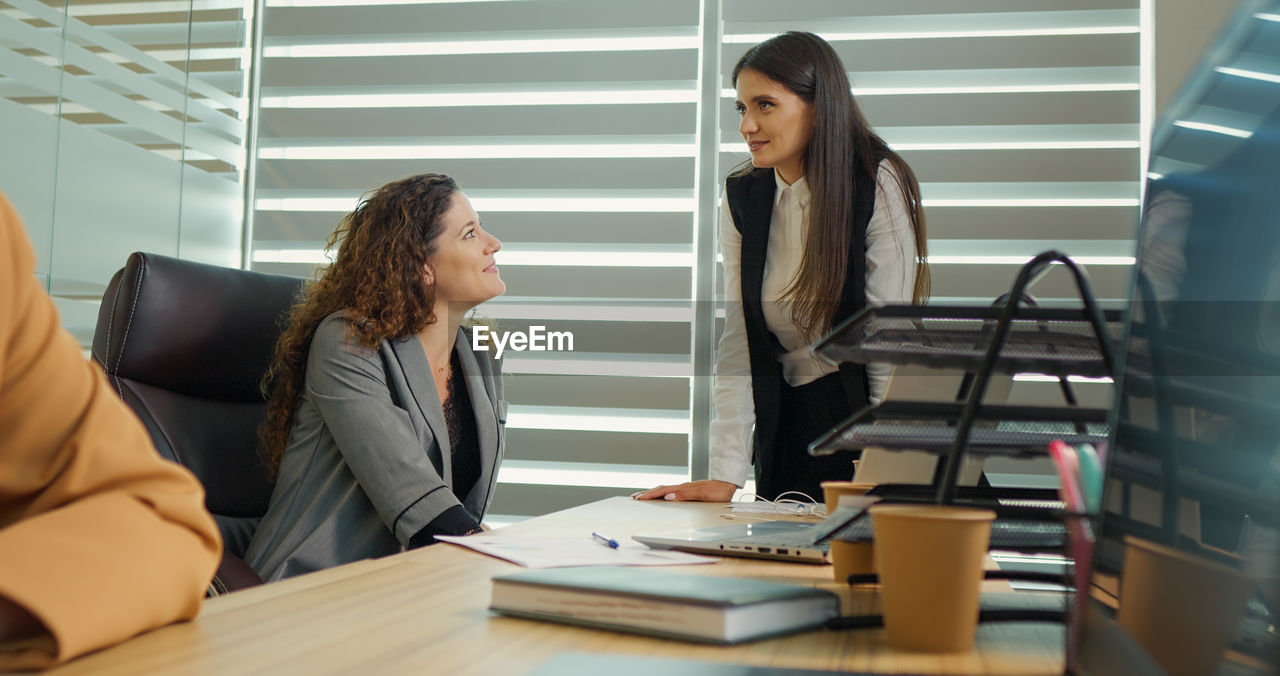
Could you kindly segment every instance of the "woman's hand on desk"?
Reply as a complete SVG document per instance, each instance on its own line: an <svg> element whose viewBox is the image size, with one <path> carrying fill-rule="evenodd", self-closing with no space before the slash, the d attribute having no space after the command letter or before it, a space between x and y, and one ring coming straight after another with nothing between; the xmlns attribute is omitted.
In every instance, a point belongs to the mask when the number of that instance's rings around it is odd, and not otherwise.
<svg viewBox="0 0 1280 676"><path fill-rule="evenodd" d="M666 485L632 494L633 499L641 500L660 499L679 501L730 502L737 487L734 483L716 480L703 480L673 485Z"/></svg>

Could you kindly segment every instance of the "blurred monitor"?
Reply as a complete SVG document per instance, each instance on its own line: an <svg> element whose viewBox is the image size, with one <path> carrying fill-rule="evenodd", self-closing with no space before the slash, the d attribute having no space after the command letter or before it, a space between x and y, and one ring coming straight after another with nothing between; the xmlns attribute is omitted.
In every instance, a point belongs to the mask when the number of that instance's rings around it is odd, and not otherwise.
<svg viewBox="0 0 1280 676"><path fill-rule="evenodd" d="M1247 0L1228 18L1221 33L1154 127L1129 319L1100 520L1096 521L1090 592L1076 650L1078 671L1088 674L1135 673L1276 674L1280 656L1277 605L1280 571L1280 302L1280 0Z"/></svg>

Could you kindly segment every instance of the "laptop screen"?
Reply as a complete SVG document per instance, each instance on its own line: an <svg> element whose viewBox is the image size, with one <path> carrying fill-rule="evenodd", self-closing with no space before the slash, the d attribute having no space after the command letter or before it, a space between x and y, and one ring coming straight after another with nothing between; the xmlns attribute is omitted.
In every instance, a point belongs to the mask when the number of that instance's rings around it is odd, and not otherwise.
<svg viewBox="0 0 1280 676"><path fill-rule="evenodd" d="M1101 520L1097 523L1090 602L1079 653L1084 673L1145 673L1157 665L1171 673L1274 673L1280 660L1277 605L1280 573L1280 286L1280 0L1244 1L1154 127L1122 374L1110 447Z"/></svg>

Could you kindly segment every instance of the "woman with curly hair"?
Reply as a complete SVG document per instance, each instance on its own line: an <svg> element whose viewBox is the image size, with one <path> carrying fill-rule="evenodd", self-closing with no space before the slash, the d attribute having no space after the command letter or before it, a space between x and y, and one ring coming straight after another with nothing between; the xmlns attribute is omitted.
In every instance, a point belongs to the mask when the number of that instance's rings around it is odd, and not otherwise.
<svg viewBox="0 0 1280 676"><path fill-rule="evenodd" d="M269 507L250 544L245 560L267 581L434 543L434 535L476 533L491 497L503 444L505 413L498 363L485 351L474 351L462 319L471 308L505 291L493 257L502 244L483 229L468 199L447 175L423 174L392 182L376 190L344 218L327 245L338 248L335 260L294 306L263 385L269 392L268 414L261 433L277 480Z"/></svg>

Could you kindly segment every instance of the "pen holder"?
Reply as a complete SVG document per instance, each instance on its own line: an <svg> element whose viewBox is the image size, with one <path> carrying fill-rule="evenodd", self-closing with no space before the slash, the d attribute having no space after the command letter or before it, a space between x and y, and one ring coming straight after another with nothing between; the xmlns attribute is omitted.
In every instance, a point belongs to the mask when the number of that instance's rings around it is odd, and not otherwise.
<svg viewBox="0 0 1280 676"><path fill-rule="evenodd" d="M1065 512L1062 517L1067 530L1067 552L1072 562L1071 584L1075 591L1070 597L1070 606L1067 613L1067 644L1065 652L1065 673L1076 674L1081 673L1078 662L1082 644L1085 617L1088 610L1089 592L1091 586L1092 564L1095 547L1095 543L1088 514Z"/></svg>

